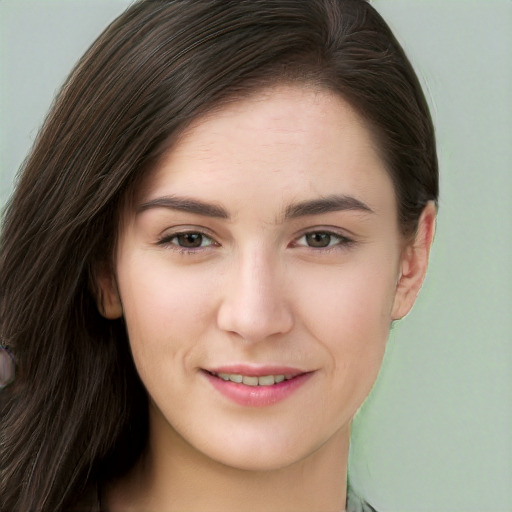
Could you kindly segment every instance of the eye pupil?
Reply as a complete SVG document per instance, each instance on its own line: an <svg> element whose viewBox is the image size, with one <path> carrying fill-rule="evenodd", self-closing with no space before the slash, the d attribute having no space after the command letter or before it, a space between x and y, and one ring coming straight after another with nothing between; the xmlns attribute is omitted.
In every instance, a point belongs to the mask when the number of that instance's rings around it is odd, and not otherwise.
<svg viewBox="0 0 512 512"><path fill-rule="evenodd" d="M326 247L330 245L331 239L331 235L327 233L322 233L311 233L306 235L306 241L310 247Z"/></svg>
<svg viewBox="0 0 512 512"><path fill-rule="evenodd" d="M199 233L185 233L177 236L178 244L182 247L190 248L194 248L201 247L203 240L203 236Z"/></svg>

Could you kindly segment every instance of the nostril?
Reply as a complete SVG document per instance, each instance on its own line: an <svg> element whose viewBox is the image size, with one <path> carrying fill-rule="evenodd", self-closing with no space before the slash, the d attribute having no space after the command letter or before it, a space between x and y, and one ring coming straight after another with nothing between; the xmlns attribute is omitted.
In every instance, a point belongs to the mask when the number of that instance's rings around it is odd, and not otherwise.
<svg viewBox="0 0 512 512"><path fill-rule="evenodd" d="M239 255L239 259L231 271L218 312L218 325L221 330L232 333L236 333L243 341L247 343L263 340L275 335L287 332L292 328L293 322L290 306L286 297L282 269L273 254L262 250L261 246L253 247L243 249Z"/></svg>
<svg viewBox="0 0 512 512"><path fill-rule="evenodd" d="M266 339L277 334L283 334L289 332L293 325L293 318L291 313L285 305L269 304L264 308L244 307L243 303L233 304L224 303L221 307L218 314L218 325L221 330L237 334L243 342L248 343Z"/></svg>

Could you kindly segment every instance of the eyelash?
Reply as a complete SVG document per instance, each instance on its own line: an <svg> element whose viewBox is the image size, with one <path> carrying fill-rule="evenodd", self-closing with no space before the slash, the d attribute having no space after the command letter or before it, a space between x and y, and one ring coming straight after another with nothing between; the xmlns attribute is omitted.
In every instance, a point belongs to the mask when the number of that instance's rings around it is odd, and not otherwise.
<svg viewBox="0 0 512 512"><path fill-rule="evenodd" d="M220 245L210 236L200 231L189 230L189 231L178 232L167 235L161 238L157 241L157 245L165 247L183 254L188 254L195 255L201 252ZM309 231L303 234L292 242L292 247L305 247L319 252L326 253L336 250L341 250L346 249L353 245L355 241L341 234L326 230L318 230L316 231ZM207 246L189 247L184 247L172 242L175 239L186 236L200 236L202 242L206 240L210 242ZM307 237L312 235L329 236L329 245L322 247L318 247L297 243L302 239L307 239ZM330 244L334 238L337 241L333 244Z"/></svg>
<svg viewBox="0 0 512 512"><path fill-rule="evenodd" d="M182 254L196 254L201 251L203 251L215 246L219 246L219 244L213 240L213 238L204 233L200 231L189 230L189 231L178 232L167 235L158 240L157 244L164 247L168 248ZM184 247L172 242L174 239L178 239L178 237L192 236L197 234L204 241L205 239L211 242L207 246L201 247Z"/></svg>
<svg viewBox="0 0 512 512"><path fill-rule="evenodd" d="M351 239L341 234L326 230L320 230L316 231L310 231L304 234L300 237L294 241L294 246L306 247L320 251L323 253L330 252L334 250L342 250L347 248L354 244L354 240ZM324 247L314 247L316 246L298 244L298 241L302 239L307 239L307 237L313 235L320 235L329 237L329 244ZM330 245L334 238L335 243Z"/></svg>

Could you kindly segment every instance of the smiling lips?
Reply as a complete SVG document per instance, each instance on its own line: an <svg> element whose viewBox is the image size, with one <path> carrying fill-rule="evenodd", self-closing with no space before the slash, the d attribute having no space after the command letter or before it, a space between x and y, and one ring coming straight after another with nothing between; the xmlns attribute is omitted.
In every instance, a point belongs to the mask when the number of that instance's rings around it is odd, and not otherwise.
<svg viewBox="0 0 512 512"><path fill-rule="evenodd" d="M293 374L287 374L255 376L237 374L229 373L222 373L210 372L214 375L224 380L225 381L229 381L237 383L242 383L248 386L269 386L280 383L286 380L289 380L297 376Z"/></svg>
<svg viewBox="0 0 512 512"><path fill-rule="evenodd" d="M297 390L312 376L314 372L305 372L291 368L274 368L258 369L243 367L235 367L212 370L204 370L204 374L214 388L231 401L243 406L268 406L285 399Z"/></svg>

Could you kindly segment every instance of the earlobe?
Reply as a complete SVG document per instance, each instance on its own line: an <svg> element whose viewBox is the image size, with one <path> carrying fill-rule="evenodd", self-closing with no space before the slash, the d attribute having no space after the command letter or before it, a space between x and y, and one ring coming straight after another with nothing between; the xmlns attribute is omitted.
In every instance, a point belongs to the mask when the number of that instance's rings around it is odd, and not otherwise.
<svg viewBox="0 0 512 512"><path fill-rule="evenodd" d="M114 273L103 264L95 273L94 284L96 301L98 309L101 315L108 319L117 319L123 316L123 312L122 303Z"/></svg>
<svg viewBox="0 0 512 512"><path fill-rule="evenodd" d="M433 241L435 230L436 208L434 202L430 201L425 207L420 217L416 234L414 240L407 244L402 253L400 267L400 276L397 285L392 312L392 320L397 320L406 316L411 309L421 288L427 269L430 250Z"/></svg>

